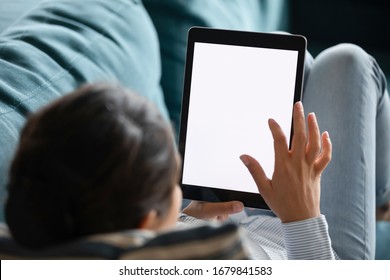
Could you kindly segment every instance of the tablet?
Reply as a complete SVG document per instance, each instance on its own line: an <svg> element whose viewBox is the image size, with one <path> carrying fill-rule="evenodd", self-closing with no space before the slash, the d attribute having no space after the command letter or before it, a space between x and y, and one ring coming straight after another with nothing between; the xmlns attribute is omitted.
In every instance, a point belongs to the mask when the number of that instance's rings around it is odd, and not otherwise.
<svg viewBox="0 0 390 280"><path fill-rule="evenodd" d="M292 137L292 116L293 104L301 99L301 95L306 45L306 38L294 35L246 32L195 27L189 30L188 38L179 141L179 149L182 156L182 168L181 185L184 198L195 200L220 202L219 201L241 200L245 206L265 209L269 208L258 192L257 187L249 172L238 157L243 154L248 154L258 159L268 177L272 177L274 166L274 156L273 139L268 126L268 119L273 118L279 123L287 137Z"/></svg>

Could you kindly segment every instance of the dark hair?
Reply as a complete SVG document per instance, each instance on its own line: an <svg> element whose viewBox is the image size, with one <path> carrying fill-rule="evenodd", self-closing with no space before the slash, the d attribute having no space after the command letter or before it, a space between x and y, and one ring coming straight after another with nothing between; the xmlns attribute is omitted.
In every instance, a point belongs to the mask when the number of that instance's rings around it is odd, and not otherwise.
<svg viewBox="0 0 390 280"><path fill-rule="evenodd" d="M138 226L141 220L151 209L155 209L161 216L165 214L171 201L171 195L178 176L177 155L170 126L154 107L139 96L116 85L96 84L85 86L63 97L29 117L21 134L20 143L11 167L8 188L9 194L6 206L6 220L15 239L22 244L29 247L40 248L88 235L134 228Z"/></svg>

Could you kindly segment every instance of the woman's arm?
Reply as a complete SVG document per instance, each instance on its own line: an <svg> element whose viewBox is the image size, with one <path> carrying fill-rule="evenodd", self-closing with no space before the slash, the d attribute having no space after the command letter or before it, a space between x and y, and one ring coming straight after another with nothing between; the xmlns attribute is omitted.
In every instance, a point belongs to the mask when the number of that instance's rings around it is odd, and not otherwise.
<svg viewBox="0 0 390 280"><path fill-rule="evenodd" d="M321 135L314 113L309 114L307 120L307 130L305 120L304 111L301 101L294 105L294 118L293 123L294 133L291 150L289 149L287 140L279 125L273 120L269 120L269 126L274 139L275 159L275 167L272 179L267 178L259 162L249 155L241 155L241 159L248 169L255 181L261 195L269 206L282 222L284 242L289 259L334 259L335 255L332 249L326 218L320 214L320 187L321 175L331 159L332 149L331 141L327 132Z"/></svg>

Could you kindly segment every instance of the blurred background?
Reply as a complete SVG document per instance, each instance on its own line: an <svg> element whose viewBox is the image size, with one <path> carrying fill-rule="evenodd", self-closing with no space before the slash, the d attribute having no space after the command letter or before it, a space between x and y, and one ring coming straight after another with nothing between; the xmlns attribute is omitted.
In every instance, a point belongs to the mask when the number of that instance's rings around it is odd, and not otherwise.
<svg viewBox="0 0 390 280"><path fill-rule="evenodd" d="M390 65L390 24L389 22L390 10L387 0L330 0L326 1L306 0L291 0L287 2L288 17L286 27L289 32L304 35L308 40L308 49L314 56L324 49L333 45L340 43L347 42L356 44L362 47L369 53L374 56L385 73L388 81L388 87L389 89Z"/></svg>

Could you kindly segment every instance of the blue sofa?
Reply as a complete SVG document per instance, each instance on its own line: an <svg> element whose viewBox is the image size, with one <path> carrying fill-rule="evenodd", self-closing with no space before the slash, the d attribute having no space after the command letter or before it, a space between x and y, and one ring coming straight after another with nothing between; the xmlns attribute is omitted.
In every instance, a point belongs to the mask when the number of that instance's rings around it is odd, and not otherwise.
<svg viewBox="0 0 390 280"><path fill-rule="evenodd" d="M288 0L193 0L189 1L173 0L45 0L16 0L10 1L0 0L0 10L4 13L0 20L0 221L4 220L3 209L6 196L6 185L8 168L18 141L19 132L29 114L56 98L73 90L82 84L98 81L117 82L149 98L178 131L179 123L187 31L192 25L255 31L264 31L287 30Z"/></svg>
<svg viewBox="0 0 390 280"><path fill-rule="evenodd" d="M198 25L247 30L267 31L280 29L285 0L245 0L214 1L200 0L195 1L163 0L134 0L88 1L64 0L6 1L0 0L1 11L9 11L8 17L0 18L0 145L1 149L0 170L0 220L3 220L3 209L8 168L18 139L20 129L27 115L45 104L85 83L100 81L118 82L147 97L154 102L164 115L171 120L176 131L178 130L181 101L187 30L190 26Z"/></svg>

